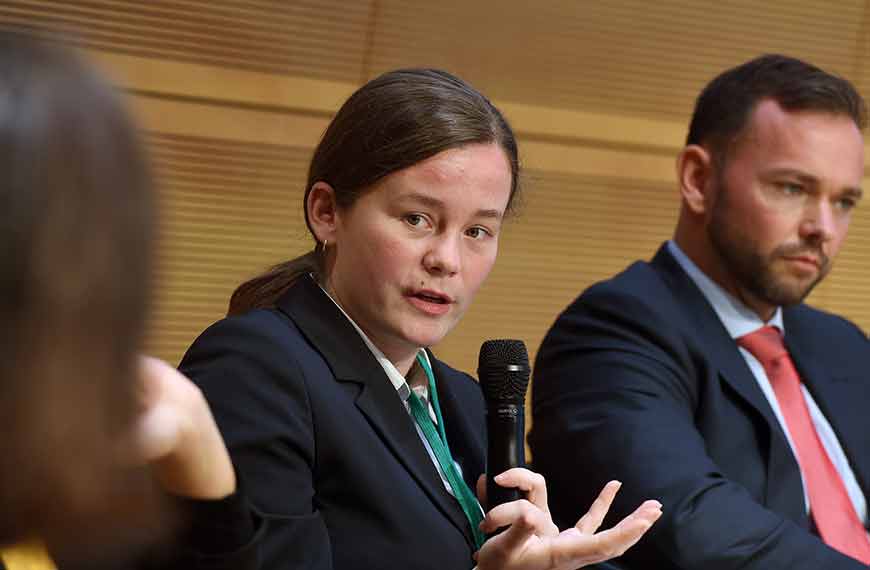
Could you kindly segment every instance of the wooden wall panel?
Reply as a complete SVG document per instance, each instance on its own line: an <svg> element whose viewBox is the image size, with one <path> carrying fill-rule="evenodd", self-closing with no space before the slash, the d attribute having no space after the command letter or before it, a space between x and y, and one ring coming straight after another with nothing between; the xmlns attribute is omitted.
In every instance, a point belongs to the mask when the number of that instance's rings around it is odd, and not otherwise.
<svg viewBox="0 0 870 570"><path fill-rule="evenodd" d="M636 0L588 2L557 0L548 3L372 0L366 2L234 0L78 0L8 0L0 6L0 25L62 32L116 78L148 134L160 176L164 210L160 271L156 280L157 302L149 348L173 362L200 329L223 314L229 292L242 278L310 247L298 210L307 158L330 116L360 82L385 69L411 65L440 65L465 77L497 101L520 134L522 159L528 169L526 206L522 216L508 225L497 267L465 321L437 350L457 366L473 370L480 339L499 335L525 337L532 351L557 312L585 286L614 272L635 258L646 258L671 234L677 204L673 167L696 92L715 72L761 52L789 52L852 78L862 87L868 80L868 27L864 1L842 0L833 3L731 0L715 4L668 0L653 5ZM813 294L812 301L870 327L870 306L863 302L870 265L870 217L866 204L856 214L851 235L831 277Z"/></svg>
<svg viewBox="0 0 870 570"><path fill-rule="evenodd" d="M206 327L226 313L228 298L238 284L269 266L300 254L311 243L300 211L310 150L287 146L230 142L206 138L153 133L148 138L155 166L162 182L161 246L155 283L155 303L152 319L154 332L149 339L146 350L172 362L177 362L190 342Z"/></svg>
<svg viewBox="0 0 870 570"><path fill-rule="evenodd" d="M401 0L382 0L372 58L374 72L405 64L444 66L472 78L478 86L502 100L529 102L548 107L568 108L680 120L687 118L697 91L717 72L763 52L784 52L800 57L859 80L864 62L857 62L864 31L864 1L840 0L836 2L727 0L720 2L667 0L651 3L641 0L594 1L559 0L533 3L516 0L501 2L409 2Z"/></svg>
<svg viewBox="0 0 870 570"><path fill-rule="evenodd" d="M372 11L371 2L332 0L289 1L275 0L246 1L176 0L47 0L33 1L4 0L0 13L2 20L41 30L68 32L70 40L85 47L135 55L274 73L347 81L359 81L364 52Z"/></svg>
<svg viewBox="0 0 870 570"><path fill-rule="evenodd" d="M870 78L866 72L868 49L865 7L861 0L838 0L832 3L807 0L692 2L684 0L664 0L651 4L642 0L596 1L557 0L541 3L511 0L497 2L374 0L348 2L338 0L6 0L0 8L0 19L42 29L69 31L84 46L105 51L279 74L358 83L384 70L407 65L431 65L448 68L473 80L475 84L498 99L553 107L682 120L687 116L695 93L715 72L760 53L775 51L801 56L865 84Z"/></svg>

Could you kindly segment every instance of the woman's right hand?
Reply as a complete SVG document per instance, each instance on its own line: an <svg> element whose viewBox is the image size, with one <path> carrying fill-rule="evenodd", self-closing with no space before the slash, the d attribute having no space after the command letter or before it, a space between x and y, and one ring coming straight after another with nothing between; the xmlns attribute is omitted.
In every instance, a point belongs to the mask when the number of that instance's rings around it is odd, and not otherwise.
<svg viewBox="0 0 870 570"><path fill-rule="evenodd" d="M613 528L597 532L620 486L618 481L610 481L603 489L588 511L574 526L560 533L551 518L547 503L546 485L543 476L522 468L513 468L497 476L495 482L504 487L514 487L525 491L527 498L499 505L490 510L481 524L481 530L490 534L503 526L508 528L485 542L476 555L479 570L497 569L502 570L572 570L619 556L636 543L661 515L661 504L655 500L646 501Z"/></svg>
<svg viewBox="0 0 870 570"><path fill-rule="evenodd" d="M143 408L136 426L134 437L137 457L150 464L157 479L164 489L171 494L196 499L222 499L236 490L236 477L229 454L206 401L199 388L181 373L164 362L155 358L143 356L140 360L140 401Z"/></svg>

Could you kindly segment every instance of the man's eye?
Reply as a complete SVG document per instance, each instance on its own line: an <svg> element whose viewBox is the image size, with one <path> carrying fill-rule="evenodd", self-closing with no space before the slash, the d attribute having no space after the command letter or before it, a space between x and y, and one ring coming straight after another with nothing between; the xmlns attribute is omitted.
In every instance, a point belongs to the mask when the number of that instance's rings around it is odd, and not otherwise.
<svg viewBox="0 0 870 570"><path fill-rule="evenodd" d="M417 226L421 225L424 221L423 215L417 214L410 214L405 216L405 219L408 224L413 226Z"/></svg>
<svg viewBox="0 0 870 570"><path fill-rule="evenodd" d="M780 185L784 194L789 195L797 195L803 193L803 188L800 184L787 182Z"/></svg>

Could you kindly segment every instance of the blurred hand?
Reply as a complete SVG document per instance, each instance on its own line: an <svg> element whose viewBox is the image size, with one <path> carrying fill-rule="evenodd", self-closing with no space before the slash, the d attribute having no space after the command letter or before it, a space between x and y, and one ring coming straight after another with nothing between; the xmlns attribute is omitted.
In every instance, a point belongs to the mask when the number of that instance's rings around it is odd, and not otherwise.
<svg viewBox="0 0 870 570"><path fill-rule="evenodd" d="M505 531L487 540L475 556L479 570L571 570L619 556L636 543L661 515L661 504L657 501L646 501L613 528L597 532L621 484L616 481L609 482L603 489L587 513L571 528L560 532L553 522L547 504L546 484L542 476L522 468L513 468L495 477L495 481L501 486L519 488L527 493L527 498L499 505L488 512L481 525L483 532L490 533L502 527L508 527ZM479 497L485 486L485 480L483 475L478 482Z"/></svg>
<svg viewBox="0 0 870 570"><path fill-rule="evenodd" d="M232 494L236 487L235 475L228 452L205 399L200 390L186 377L163 361L145 356L140 358L140 402L143 407L134 438L137 458L150 464L157 479L166 491L175 495L198 499L220 499Z"/></svg>

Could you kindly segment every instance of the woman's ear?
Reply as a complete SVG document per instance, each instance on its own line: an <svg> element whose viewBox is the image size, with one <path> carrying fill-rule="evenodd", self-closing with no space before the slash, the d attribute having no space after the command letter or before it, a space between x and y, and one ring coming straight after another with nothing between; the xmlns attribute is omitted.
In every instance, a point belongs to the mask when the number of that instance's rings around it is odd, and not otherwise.
<svg viewBox="0 0 870 570"><path fill-rule="evenodd" d="M685 207L695 214L702 215L709 210L712 204L714 188L713 181L715 174L712 154L705 148L695 144L686 146L678 156L676 167L682 200Z"/></svg>
<svg viewBox="0 0 870 570"><path fill-rule="evenodd" d="M338 223L338 209L334 189L327 182L319 181L313 184L306 200L306 207L309 224L318 242L322 244L326 241L335 243Z"/></svg>

